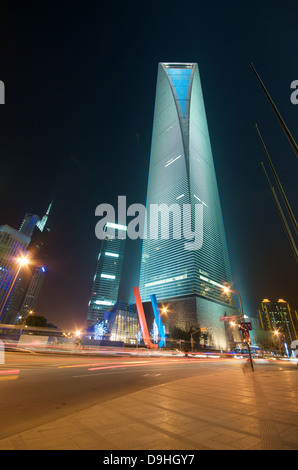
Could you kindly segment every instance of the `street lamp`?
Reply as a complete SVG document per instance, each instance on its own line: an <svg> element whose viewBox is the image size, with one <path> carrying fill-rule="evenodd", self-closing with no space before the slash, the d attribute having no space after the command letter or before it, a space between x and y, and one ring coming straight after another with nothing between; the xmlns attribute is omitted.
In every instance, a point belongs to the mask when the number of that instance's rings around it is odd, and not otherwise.
<svg viewBox="0 0 298 470"><path fill-rule="evenodd" d="M237 295L239 300L241 314L240 317L240 325L243 321L244 323L244 315L242 303L240 294L237 290L233 289L228 288L230 287L224 286L226 287L223 287L224 292L228 294L229 293L233 293ZM252 370L254 371L254 368L251 353L249 343L250 340L249 337L245 340L244 338L244 341L247 345L248 352ZM232 322L231 323L232 326L236 325L236 323Z"/></svg>
<svg viewBox="0 0 298 470"><path fill-rule="evenodd" d="M226 294L233 293L237 295L239 300L241 315L241 321L244 321L244 315L242 303L240 294L237 290L229 288L230 287L225 286L223 289Z"/></svg>
<svg viewBox="0 0 298 470"><path fill-rule="evenodd" d="M193 344L194 340L193 339L193 335L198 332L202 330L200 328L195 331L191 333L191 343L192 353L193 351Z"/></svg>
<svg viewBox="0 0 298 470"><path fill-rule="evenodd" d="M3 302L2 307L0 313L0 322L1 322L4 311L4 309L9 298L13 288L16 282L18 276L20 272L23 267L29 264L29 260L27 256L23 256L18 258L17 257L16 261L18 264L18 268L16 272L15 276L11 284L7 294Z"/></svg>
<svg viewBox="0 0 298 470"><path fill-rule="evenodd" d="M277 343L279 348L280 354L280 355L282 354L281 350L282 344L282 340L283 340L285 344L285 337L284 333L283 333L278 330L274 330L274 332L273 332L277 339L278 339ZM280 336L281 334L281 338Z"/></svg>

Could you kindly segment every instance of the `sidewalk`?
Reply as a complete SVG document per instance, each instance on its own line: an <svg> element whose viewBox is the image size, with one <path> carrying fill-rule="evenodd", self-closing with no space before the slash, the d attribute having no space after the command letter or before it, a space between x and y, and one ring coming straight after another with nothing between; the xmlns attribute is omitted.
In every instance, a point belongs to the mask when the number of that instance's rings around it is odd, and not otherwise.
<svg viewBox="0 0 298 470"><path fill-rule="evenodd" d="M112 400L0 441L0 450L157 450L298 450L298 367L294 365L292 370L274 369L243 373L240 365L235 371L223 372L218 369L208 375L181 380L154 387Z"/></svg>

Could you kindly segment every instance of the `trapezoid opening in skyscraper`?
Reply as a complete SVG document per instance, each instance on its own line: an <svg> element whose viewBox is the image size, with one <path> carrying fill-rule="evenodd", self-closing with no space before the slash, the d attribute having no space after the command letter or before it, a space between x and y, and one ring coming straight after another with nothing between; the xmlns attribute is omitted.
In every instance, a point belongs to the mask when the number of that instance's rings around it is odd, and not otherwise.
<svg viewBox="0 0 298 470"><path fill-rule="evenodd" d="M180 206L182 214L185 206L189 207L190 227L194 230L196 205L200 204L202 209L203 237L201 247L190 251L185 248L185 239L172 237L165 239L161 237L144 237L143 242L139 287L143 302L150 301L150 295L156 294L158 302L166 302L170 307L171 314L167 317L168 324L182 327L188 324L197 324L208 332L210 344L218 349L228 349L227 325L220 321L220 316L237 314L234 297L226 293L225 286L232 284L232 277L218 189L198 66L196 63L159 63L158 71L146 206L147 210L147 226L150 225L148 208L152 205ZM173 216L169 222L171 232L175 229L175 221Z"/></svg>

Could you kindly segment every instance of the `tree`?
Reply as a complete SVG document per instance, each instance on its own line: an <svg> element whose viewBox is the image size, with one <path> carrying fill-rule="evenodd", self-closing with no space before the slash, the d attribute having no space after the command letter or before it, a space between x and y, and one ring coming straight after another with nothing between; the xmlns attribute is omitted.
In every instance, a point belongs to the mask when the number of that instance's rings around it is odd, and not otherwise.
<svg viewBox="0 0 298 470"><path fill-rule="evenodd" d="M48 325L47 319L43 316L39 315L30 315L25 319L25 323L27 326L38 327L47 327Z"/></svg>
<svg viewBox="0 0 298 470"><path fill-rule="evenodd" d="M190 341L191 339L191 334L195 332L196 332L193 336L193 340L198 341L200 338L202 333L201 333L199 325L187 325L183 328L177 326L173 326L170 330L170 333L173 339L180 339L186 341Z"/></svg>
<svg viewBox="0 0 298 470"><path fill-rule="evenodd" d="M104 321L97 323L94 327L94 339L99 340L101 340L104 335L108 333L106 325Z"/></svg>
<svg viewBox="0 0 298 470"><path fill-rule="evenodd" d="M19 317L19 318L16 323L16 325L24 325L34 327L45 327L50 328L57 329L57 326L53 325L52 323L48 323L47 319L44 316L40 315L34 315L30 314L30 315L23 317Z"/></svg>
<svg viewBox="0 0 298 470"><path fill-rule="evenodd" d="M258 329L256 332L256 341L259 346L264 349L273 350L277 349L276 348L276 338L273 333L272 331L267 331L262 329Z"/></svg>

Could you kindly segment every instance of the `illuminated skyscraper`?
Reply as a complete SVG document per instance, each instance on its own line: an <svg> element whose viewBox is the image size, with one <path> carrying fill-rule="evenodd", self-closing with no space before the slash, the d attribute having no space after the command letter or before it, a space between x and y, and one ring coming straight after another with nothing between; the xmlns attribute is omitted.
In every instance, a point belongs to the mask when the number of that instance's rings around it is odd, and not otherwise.
<svg viewBox="0 0 298 470"><path fill-rule="evenodd" d="M147 196L147 227L150 227L149 213L151 204L179 207L181 216L186 206L191 209L179 222L179 218L169 217L170 239L153 239L149 235L149 229L143 243L139 288L143 302L150 301L150 294L156 294L158 302L167 301L171 303L172 319L176 324L195 323L206 328L214 345L223 348L227 345L224 325L220 321L221 314L233 315L237 313L233 299L226 296L223 287L232 283L232 278L217 184L198 66L194 63L159 63L158 72ZM182 234L180 239L172 236L178 224L182 225L181 234L187 221L193 233L198 220L195 216L196 205L201 208L203 243L197 245L197 249L186 248L186 241Z"/></svg>
<svg viewBox="0 0 298 470"><path fill-rule="evenodd" d="M105 229L107 233L106 237L102 241L101 250L98 259L96 273L94 277L92 292L88 310L87 328L89 328L104 319L104 313L117 303L119 287L124 254L125 244L126 239L123 236L123 232L128 228L121 225L107 223ZM110 235L108 229L113 229L116 234Z"/></svg>
<svg viewBox="0 0 298 470"><path fill-rule="evenodd" d="M277 331L284 335L286 343L290 345L292 341L298 340L298 317L297 312L292 309L287 301L280 299L276 301L271 301L268 299L264 299L261 303L261 307L259 310L259 315L260 325L263 330L272 332Z"/></svg>

